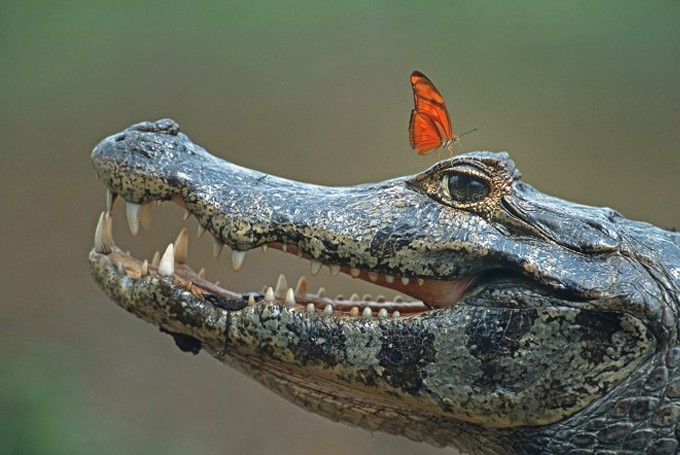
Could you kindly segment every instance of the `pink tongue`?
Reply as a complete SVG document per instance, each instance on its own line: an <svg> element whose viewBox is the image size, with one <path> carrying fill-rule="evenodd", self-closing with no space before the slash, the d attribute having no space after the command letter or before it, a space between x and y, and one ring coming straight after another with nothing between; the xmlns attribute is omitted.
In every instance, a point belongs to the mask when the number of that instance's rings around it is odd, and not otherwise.
<svg viewBox="0 0 680 455"><path fill-rule="evenodd" d="M472 280L471 276L450 281L436 280L424 280L423 284L418 284L416 280L410 280L409 284L405 286L397 281L390 284L385 284L386 287L390 287L423 302L431 308L439 308L454 305L463 297Z"/></svg>

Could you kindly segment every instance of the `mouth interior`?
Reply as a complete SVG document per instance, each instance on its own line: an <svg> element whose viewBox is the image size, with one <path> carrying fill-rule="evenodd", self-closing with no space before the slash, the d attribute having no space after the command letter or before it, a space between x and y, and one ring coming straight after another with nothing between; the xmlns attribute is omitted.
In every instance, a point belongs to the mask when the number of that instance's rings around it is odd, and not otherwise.
<svg viewBox="0 0 680 455"><path fill-rule="evenodd" d="M154 273L174 277L178 284L197 295L225 298L231 301L243 300L244 305L255 305L260 302L271 303L276 302L299 307L309 312L321 311L326 315L361 317L399 317L403 315L423 312L456 304L464 295L473 281L472 276L450 281L392 276L366 269L358 269L343 265L319 263L300 251L296 245L277 242L260 246L265 250L273 249L292 254L309 261L312 275L316 275L324 265L328 267L332 275L345 274L405 295L388 298L381 296L360 295L350 292L330 299L322 288L316 293L307 292L307 277L301 276L294 287L289 285L284 275L280 275L275 288L265 287L262 291L239 293L224 288L205 279L204 269L196 273L187 263L188 234L186 228L182 228L174 243L169 245L164 254L156 253L152 260L141 260L115 247L112 234L112 219L114 208L121 199L107 189L107 211L101 214L95 235L95 249L97 253L108 255L119 274L123 274L135 280ZM150 227L152 203L141 205L125 202L125 209L132 234L138 234L140 224L145 230ZM246 252L233 250L232 255L232 266L237 271L241 268ZM214 239L214 257L218 257L224 246L221 240ZM205 229L199 225L198 237L204 235ZM182 200L174 199L175 203L185 208ZM185 211L185 220L191 215L190 211Z"/></svg>

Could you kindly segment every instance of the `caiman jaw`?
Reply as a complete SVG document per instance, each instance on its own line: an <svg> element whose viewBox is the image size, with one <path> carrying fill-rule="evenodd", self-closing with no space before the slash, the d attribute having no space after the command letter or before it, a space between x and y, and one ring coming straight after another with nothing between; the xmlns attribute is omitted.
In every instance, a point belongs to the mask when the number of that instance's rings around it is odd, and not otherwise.
<svg viewBox="0 0 680 455"><path fill-rule="evenodd" d="M236 293L204 279L204 270L196 272L186 264L188 245L187 228L182 228L174 243L170 243L162 255L157 252L151 261L138 259L116 247L113 240L112 229L113 208L118 197L111 190L107 190L107 211L101 213L95 233L95 253L107 255L120 274L132 279L138 279L154 273L175 278L178 283L195 294L203 296L212 295L234 301L242 300L244 305L253 305L262 300L267 303L278 301L291 306L296 305L311 313L319 311L327 316L340 315L386 318L427 311L457 303L463 296L474 280L470 277L447 281L426 279L413 279L388 275L368 270L363 270L310 260L311 274L316 275L323 265L327 265L332 275L337 276L340 272L410 296L415 300L407 300L399 295L388 301L382 294L373 299L370 295L361 296L354 292L349 296L339 295L334 299L327 297L322 287L316 294L307 292L307 280L305 276L300 277L295 288L289 287L285 276L281 273L275 288L264 286L262 292ZM136 236L140 225L147 230L151 223L151 202L142 205L126 202L126 212L131 232ZM261 246L264 251L270 248L293 254L306 259L311 259L294 245L277 242ZM232 255L232 266L236 272L242 267L246 252L233 250ZM219 240L214 239L213 253L217 259L225 245ZM173 198L173 202L185 208L185 220L192 214L179 198ZM206 229L199 225L198 232L199 239Z"/></svg>

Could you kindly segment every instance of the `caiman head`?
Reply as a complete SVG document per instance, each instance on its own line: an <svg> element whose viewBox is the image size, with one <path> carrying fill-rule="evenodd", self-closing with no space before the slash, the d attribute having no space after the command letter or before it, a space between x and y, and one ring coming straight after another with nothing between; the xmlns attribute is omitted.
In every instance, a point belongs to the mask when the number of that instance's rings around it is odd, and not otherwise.
<svg viewBox="0 0 680 455"><path fill-rule="evenodd" d="M101 215L89 259L94 278L117 304L173 335L180 348L196 352L201 349L235 367L296 404L334 420L476 453L563 452L572 449L623 449L628 446L677 445L680 350L677 346L678 281L680 277L679 241L677 235L643 223L629 221L611 209L582 206L542 194L525 183L507 153L475 152L448 159L417 175L378 183L338 188L300 183L243 168L212 156L185 136L172 120L140 123L102 141L91 154L97 175L107 188L108 210ZM151 203L169 200L185 208L215 240L216 253L229 245L235 270L240 268L246 251L263 246L307 259L314 275L325 265L332 274L344 273L409 296L408 300L364 299L348 290L344 299L308 293L304 277L294 290L281 278L276 289L242 294L210 283L186 264L186 230L161 256L150 261L137 259L115 247L111 231L112 206L122 197L132 232L149 221Z"/></svg>

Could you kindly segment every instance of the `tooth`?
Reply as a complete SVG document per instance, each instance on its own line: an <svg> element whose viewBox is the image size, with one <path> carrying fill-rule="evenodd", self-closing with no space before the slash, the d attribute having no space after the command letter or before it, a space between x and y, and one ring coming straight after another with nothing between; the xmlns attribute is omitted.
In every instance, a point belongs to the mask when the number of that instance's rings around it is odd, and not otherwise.
<svg viewBox="0 0 680 455"><path fill-rule="evenodd" d="M186 228L182 228L179 233L176 239L174 244L175 254L175 259L177 263L185 263L188 251L188 233Z"/></svg>
<svg viewBox="0 0 680 455"><path fill-rule="evenodd" d="M388 313L386 309L385 308L381 308L378 313L378 317L381 318L386 318L388 315Z"/></svg>
<svg viewBox="0 0 680 455"><path fill-rule="evenodd" d="M401 277L401 283L405 286L409 284L409 278L405 277Z"/></svg>
<svg viewBox="0 0 680 455"><path fill-rule="evenodd" d="M344 301L345 299L344 295L342 294L337 294L335 300L340 301Z"/></svg>
<svg viewBox="0 0 680 455"><path fill-rule="evenodd" d="M317 293L317 297L322 298L326 296L326 291L324 287L320 287Z"/></svg>
<svg viewBox="0 0 680 455"><path fill-rule="evenodd" d="M380 275L376 272L368 272L368 277L370 281L375 282L378 280L379 276Z"/></svg>
<svg viewBox="0 0 680 455"><path fill-rule="evenodd" d="M364 318L368 318L372 317L372 309L369 307L365 307L362 313L362 315Z"/></svg>
<svg viewBox="0 0 680 455"><path fill-rule="evenodd" d="M288 288L286 292L284 303L287 305L294 305L295 303L294 293L292 288Z"/></svg>
<svg viewBox="0 0 680 455"><path fill-rule="evenodd" d="M360 270L356 268L350 268L350 275L355 278L360 274Z"/></svg>
<svg viewBox="0 0 680 455"><path fill-rule="evenodd" d="M287 281L284 274L280 274L278 278L275 290L275 294L280 294L282 295L287 291L288 287Z"/></svg>
<svg viewBox="0 0 680 455"><path fill-rule="evenodd" d="M136 236L139 230L141 205L134 203L126 202L126 211L129 227L131 232L133 236Z"/></svg>
<svg viewBox="0 0 680 455"><path fill-rule="evenodd" d="M215 281L214 284L215 286L219 287L220 283L219 279L218 281Z"/></svg>
<svg viewBox="0 0 680 455"><path fill-rule="evenodd" d="M396 310L392 313L392 317L395 318L401 317L400 316L400 312L397 310Z"/></svg>
<svg viewBox="0 0 680 455"><path fill-rule="evenodd" d="M356 307L352 307L349 313L349 315L355 317L359 315L359 308L355 306Z"/></svg>
<svg viewBox="0 0 680 455"><path fill-rule="evenodd" d="M248 302L247 305L250 306L254 306L255 304L255 299L253 295L251 293L248 298Z"/></svg>
<svg viewBox="0 0 680 455"><path fill-rule="evenodd" d="M313 259L310 263L310 266L312 275L317 275L319 272L322 266L322 263L314 260Z"/></svg>
<svg viewBox="0 0 680 455"><path fill-rule="evenodd" d="M107 188L106 201L107 212L111 212L113 208L113 205L117 195L111 190Z"/></svg>
<svg viewBox="0 0 680 455"><path fill-rule="evenodd" d="M95 251L99 253L106 254L111 253L111 217L104 212L102 212L99 219L95 232L94 243Z"/></svg>
<svg viewBox="0 0 680 455"><path fill-rule="evenodd" d="M163 201L159 200L157 200L156 203L157 207L160 207Z"/></svg>
<svg viewBox="0 0 680 455"><path fill-rule="evenodd" d="M298 280L295 293L298 295L302 295L306 294L307 290L307 281L306 277L302 276Z"/></svg>
<svg viewBox="0 0 680 455"><path fill-rule="evenodd" d="M145 259L142 263L142 265L140 271L140 276L145 276L149 274L148 263L149 262Z"/></svg>
<svg viewBox="0 0 680 455"><path fill-rule="evenodd" d="M217 239L218 238L213 238L213 254L215 259L218 259L221 254L224 245L221 240Z"/></svg>
<svg viewBox="0 0 680 455"><path fill-rule="evenodd" d="M166 249L160 261L158 269L158 273L161 275L165 275L169 276L174 274L174 246L171 242Z"/></svg>
<svg viewBox="0 0 680 455"><path fill-rule="evenodd" d="M265 293L265 295L264 300L268 302L274 302L275 298L273 289L270 287L268 287Z"/></svg>
<svg viewBox="0 0 680 455"><path fill-rule="evenodd" d="M197 275L199 279L204 279L205 277L205 268L201 268L198 273Z"/></svg>
<svg viewBox="0 0 680 455"><path fill-rule="evenodd" d="M388 283L392 283L394 280L394 276L390 275L385 275L385 281Z"/></svg>
<svg viewBox="0 0 680 455"><path fill-rule="evenodd" d="M350 297L349 301L360 301L360 298L358 294L357 293L353 293Z"/></svg>
<svg viewBox="0 0 680 455"><path fill-rule="evenodd" d="M333 313L333 309L332 305L328 304L324 309L323 311L324 315L329 316L331 316Z"/></svg>
<svg viewBox="0 0 680 455"><path fill-rule="evenodd" d="M315 309L315 305L312 303L308 303L306 309L308 313L314 313L316 308Z"/></svg>
<svg viewBox="0 0 680 455"><path fill-rule="evenodd" d="M152 208L153 206L151 202L142 205L140 212L140 217L141 225L144 230L149 230L151 226L152 214Z"/></svg>
<svg viewBox="0 0 680 455"><path fill-rule="evenodd" d="M160 263L160 255L159 251L156 251L153 256L151 264L155 267L158 267Z"/></svg>
<svg viewBox="0 0 680 455"><path fill-rule="evenodd" d="M330 273L333 275L331 276L336 276L339 274L340 270L340 265L332 265L328 268L330 268Z"/></svg>
<svg viewBox="0 0 680 455"><path fill-rule="evenodd" d="M206 230L203 226L199 224L197 230L197 238L199 239L202 237Z"/></svg>
<svg viewBox="0 0 680 455"><path fill-rule="evenodd" d="M424 279L420 278L418 278L417 281L418 285L423 285L424 283Z"/></svg>
<svg viewBox="0 0 680 455"><path fill-rule="evenodd" d="M288 248L288 245L284 243L282 243L281 246L281 248L283 252L287 252Z"/></svg>
<svg viewBox="0 0 680 455"><path fill-rule="evenodd" d="M241 251L233 250L232 255L232 266L235 271L238 271L241 267L243 263L246 253L245 251Z"/></svg>
<svg viewBox="0 0 680 455"><path fill-rule="evenodd" d="M268 248L267 244L263 244L261 247L261 248L264 254L265 253L266 253L268 249Z"/></svg>
<svg viewBox="0 0 680 455"><path fill-rule="evenodd" d="M124 274L125 272L125 270L122 262L118 262L117 265L117 270L120 275Z"/></svg>
<svg viewBox="0 0 680 455"><path fill-rule="evenodd" d="M396 295L393 300L393 302L400 303L404 301L403 297L399 295Z"/></svg>
<svg viewBox="0 0 680 455"><path fill-rule="evenodd" d="M376 298L376 302L377 302L381 303L386 301L386 298L382 295L378 295Z"/></svg>
<svg viewBox="0 0 680 455"><path fill-rule="evenodd" d="M371 301L373 300L371 295L369 294L364 294L362 297L362 301Z"/></svg>
<svg viewBox="0 0 680 455"><path fill-rule="evenodd" d="M191 216L191 212L189 210L185 209L183 216L183 221L185 221Z"/></svg>

